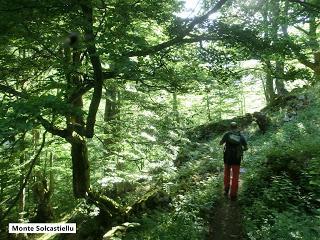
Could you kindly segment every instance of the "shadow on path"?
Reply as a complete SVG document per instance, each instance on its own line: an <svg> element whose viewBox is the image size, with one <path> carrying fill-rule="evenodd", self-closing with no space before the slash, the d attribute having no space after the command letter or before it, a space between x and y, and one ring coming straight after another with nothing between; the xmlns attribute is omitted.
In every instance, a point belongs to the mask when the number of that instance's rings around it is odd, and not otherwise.
<svg viewBox="0 0 320 240"><path fill-rule="evenodd" d="M212 211L209 228L209 235L207 240L241 240L245 239L244 234L242 223L242 218L241 207L237 201L232 201L227 197L222 195L221 193L221 198L217 202Z"/></svg>

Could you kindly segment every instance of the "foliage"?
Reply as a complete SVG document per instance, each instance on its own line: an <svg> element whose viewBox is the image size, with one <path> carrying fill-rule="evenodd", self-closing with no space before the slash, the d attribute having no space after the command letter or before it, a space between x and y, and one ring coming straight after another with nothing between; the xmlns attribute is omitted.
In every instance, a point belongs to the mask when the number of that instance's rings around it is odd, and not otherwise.
<svg viewBox="0 0 320 240"><path fill-rule="evenodd" d="M155 187L162 187L172 198L171 209L159 209L155 212L142 211L136 218L143 226L129 234L128 239L203 239L207 222L206 214L218 196L221 180L218 176L222 168L221 153L216 137L228 127L229 118L241 115L237 120L245 122L246 104L259 107L253 98L248 98L248 92L256 90L253 97L262 98L262 90L281 96L278 85L303 81L315 89L310 94L313 106L301 110L294 121L284 124L281 109L269 106L275 113L268 112L273 123L266 135L256 133L253 125L248 130L252 144L259 147L251 149L245 164L248 169L243 197L246 213L248 235L254 239L313 237L317 236L310 225L318 218L319 184L319 125L317 121L319 102L318 86L313 85L319 77L319 15L314 6L316 1L299 2L286 0L250 1L199 1L199 16L190 16L184 19L178 16L184 4L181 0L141 1L105 1L1 0L0 13L0 211L1 231L8 222L33 221L38 214L37 209L44 205L47 210L53 210L53 218L43 221L64 221L74 211L79 212L79 218L101 234L103 222L95 222L100 210L78 198L87 199L88 194L94 192L102 199L114 200L123 206L130 206ZM304 223L309 230L297 231L295 221ZM43 149L39 148L43 132L48 134ZM287 221L293 227L283 227Z"/></svg>
<svg viewBox="0 0 320 240"><path fill-rule="evenodd" d="M144 215L141 220L138 220L144 228L142 229L137 229L126 236L125 239L186 239L184 238L193 239L203 239L206 233L206 222L208 219L208 215L213 204L217 196L217 190L221 183L221 179L207 175L208 177L201 180L201 175L194 175L191 179L187 179L180 181L179 185L173 185L168 182L167 185L172 186L171 193L174 197L172 201L172 210L169 212L158 212ZM193 168L193 173L196 171Z"/></svg>
<svg viewBox="0 0 320 240"><path fill-rule="evenodd" d="M319 232L316 227L319 221L319 214L318 210L320 195L318 182L320 178L319 165L319 127L317 122L313 120L318 114L318 99L315 99L309 107L298 112L298 116L294 121L286 123L280 122L281 127L274 130L266 136L255 139L252 144L256 148L248 158L246 165L249 170L246 176L242 200L245 210L245 214L247 233L249 239L315 239L319 238ZM308 94L312 95L314 91L309 91ZM259 158L253 156L258 154Z"/></svg>

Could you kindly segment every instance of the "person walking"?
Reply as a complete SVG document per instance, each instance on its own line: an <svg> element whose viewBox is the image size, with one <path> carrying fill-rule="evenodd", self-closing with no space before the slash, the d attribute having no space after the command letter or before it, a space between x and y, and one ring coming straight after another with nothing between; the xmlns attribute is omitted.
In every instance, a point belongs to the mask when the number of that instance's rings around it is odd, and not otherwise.
<svg viewBox="0 0 320 240"><path fill-rule="evenodd" d="M224 193L227 197L230 189L230 200L236 200L237 197L240 168L241 161L243 157L243 151L246 151L248 149L247 142L245 138L238 129L238 126L236 122L230 122L230 131L226 132L220 141L220 145L224 145ZM231 189L230 186L230 173L232 173Z"/></svg>

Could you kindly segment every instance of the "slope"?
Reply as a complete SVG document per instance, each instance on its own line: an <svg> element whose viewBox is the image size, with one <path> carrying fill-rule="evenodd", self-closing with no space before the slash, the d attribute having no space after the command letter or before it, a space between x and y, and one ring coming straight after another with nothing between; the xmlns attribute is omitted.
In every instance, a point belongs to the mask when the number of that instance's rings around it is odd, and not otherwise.
<svg viewBox="0 0 320 240"><path fill-rule="evenodd" d="M242 121L243 130L249 141L250 149L246 154L242 165L246 170L241 177L243 183L240 189L239 201L233 203L222 196L222 152L218 144L222 130L219 126L224 126L231 120L225 120L221 123L212 123L197 127L189 136L176 161L177 170L175 174L163 176L163 188L171 195L171 203L169 208L147 212L141 217L129 220L140 223L139 227L118 236L114 239L162 239L171 240L188 239L192 240L201 239L248 239L252 240L277 239L320 239L319 225L320 181L320 163L319 159L320 149L319 111L320 107L319 94L319 85L312 89L298 89L293 91L286 97L277 99L274 104L262 109L262 113L266 115L270 121L269 127L265 134L261 133L256 123L248 121L247 117L236 118Z"/></svg>

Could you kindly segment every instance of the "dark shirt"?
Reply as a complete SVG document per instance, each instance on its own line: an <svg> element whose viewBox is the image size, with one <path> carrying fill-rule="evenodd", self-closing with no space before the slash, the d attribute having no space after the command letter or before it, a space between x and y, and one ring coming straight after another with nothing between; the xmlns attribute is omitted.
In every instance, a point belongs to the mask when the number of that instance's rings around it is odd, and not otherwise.
<svg viewBox="0 0 320 240"><path fill-rule="evenodd" d="M234 165L240 165L242 159L243 153L243 151L247 149L247 144L246 140L242 134L241 135L240 131L230 131L226 133L225 133L221 141L220 140L220 145L225 144L224 153L224 162L225 164ZM230 133L231 135L232 133L236 134L240 136L240 145L237 145L233 144L228 141Z"/></svg>

